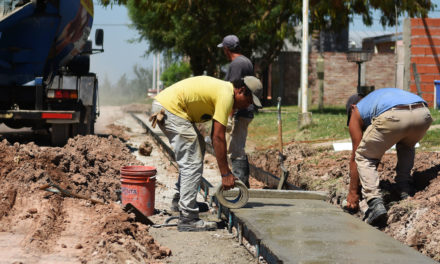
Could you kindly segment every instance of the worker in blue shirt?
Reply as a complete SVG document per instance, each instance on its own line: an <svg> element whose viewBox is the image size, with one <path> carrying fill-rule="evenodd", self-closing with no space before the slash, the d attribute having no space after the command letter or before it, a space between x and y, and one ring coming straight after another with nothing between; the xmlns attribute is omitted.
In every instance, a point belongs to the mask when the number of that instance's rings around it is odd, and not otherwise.
<svg viewBox="0 0 440 264"><path fill-rule="evenodd" d="M410 173L414 163L415 151L415 144L422 139L432 122L432 118L426 102L420 97L412 93L396 88L384 88L373 91L366 96L354 95L349 98L346 105L348 117L347 123L353 146L350 162L350 184L347 199L346 210L358 211L360 194L367 201L368 209L365 214L366 223L376 226L382 226L386 224L387 214L379 189L379 176L377 170L377 166L386 150L396 144L397 156L396 176L395 180L400 190L402 200L413 194L412 179Z"/></svg>

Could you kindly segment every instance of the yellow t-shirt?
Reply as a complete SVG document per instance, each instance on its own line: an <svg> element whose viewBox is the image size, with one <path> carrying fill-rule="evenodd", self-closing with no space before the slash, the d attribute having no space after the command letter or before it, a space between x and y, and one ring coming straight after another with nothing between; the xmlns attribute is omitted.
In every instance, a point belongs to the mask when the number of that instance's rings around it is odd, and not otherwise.
<svg viewBox="0 0 440 264"><path fill-rule="evenodd" d="M155 98L160 104L170 112L191 122L199 123L213 119L227 127L228 116L232 110L234 99L233 84L213 77L205 76L196 76L178 82L162 91Z"/></svg>

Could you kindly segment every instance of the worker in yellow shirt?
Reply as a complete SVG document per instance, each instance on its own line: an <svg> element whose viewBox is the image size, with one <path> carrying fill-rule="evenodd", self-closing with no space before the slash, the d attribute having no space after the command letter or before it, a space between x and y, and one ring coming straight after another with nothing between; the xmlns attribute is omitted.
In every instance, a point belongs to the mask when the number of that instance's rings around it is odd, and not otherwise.
<svg viewBox="0 0 440 264"><path fill-rule="evenodd" d="M222 179L222 184L225 190L232 188L235 183L235 178L228 166L225 135L228 117L234 110L245 109L253 104L261 108L261 103L258 97L262 95L262 84L256 77L248 76L234 81L233 83L207 76L198 76L182 80L167 88L156 96L152 106L153 117L152 121L157 123L168 139L174 151L179 168L179 178L176 184L176 194L173 201L177 202L180 215L178 226L178 231L200 231L215 230L217 227L215 222L209 222L199 219L199 209L196 202L197 192L202 176L205 147L205 141L194 124L213 120L212 134L211 138ZM155 120L158 113L162 113L165 117L160 121Z"/></svg>

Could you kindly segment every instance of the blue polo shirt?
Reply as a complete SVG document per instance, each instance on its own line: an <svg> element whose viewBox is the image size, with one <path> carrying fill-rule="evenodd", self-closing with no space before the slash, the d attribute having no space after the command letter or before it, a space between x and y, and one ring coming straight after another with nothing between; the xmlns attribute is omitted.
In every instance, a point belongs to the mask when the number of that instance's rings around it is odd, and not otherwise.
<svg viewBox="0 0 440 264"><path fill-rule="evenodd" d="M422 102L427 103L421 97L410 92L401 89L395 88L384 88L373 91L369 94L360 101L358 102L357 107L364 124L364 128L370 125L373 118L374 118L393 107L400 105L405 105Z"/></svg>

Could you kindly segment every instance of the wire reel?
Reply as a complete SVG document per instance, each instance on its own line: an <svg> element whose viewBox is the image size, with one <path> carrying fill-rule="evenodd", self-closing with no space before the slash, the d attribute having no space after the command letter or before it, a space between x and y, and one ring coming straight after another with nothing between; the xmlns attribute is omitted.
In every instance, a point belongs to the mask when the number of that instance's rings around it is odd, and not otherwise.
<svg viewBox="0 0 440 264"><path fill-rule="evenodd" d="M242 181L236 179L235 184L233 191L236 188L238 188L238 194L235 198L231 199L227 199L226 197L230 197L231 196L226 196L225 197L224 192L230 192L230 190L224 191L223 186L221 184L217 187L215 195L218 201L221 205L231 209L238 209L244 206L248 202L249 196L249 192L246 186Z"/></svg>

